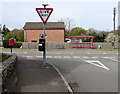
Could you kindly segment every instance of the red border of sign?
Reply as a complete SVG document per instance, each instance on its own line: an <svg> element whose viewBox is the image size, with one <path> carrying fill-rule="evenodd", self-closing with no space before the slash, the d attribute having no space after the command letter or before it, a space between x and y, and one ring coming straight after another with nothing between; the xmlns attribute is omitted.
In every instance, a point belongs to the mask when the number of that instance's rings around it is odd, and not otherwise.
<svg viewBox="0 0 120 94"><path fill-rule="evenodd" d="M36 10L37 12L44 24L46 24L47 21L51 14L53 10L53 8L36 8ZM46 20L44 21L42 17L38 11L39 10L51 10L51 11L48 16Z"/></svg>

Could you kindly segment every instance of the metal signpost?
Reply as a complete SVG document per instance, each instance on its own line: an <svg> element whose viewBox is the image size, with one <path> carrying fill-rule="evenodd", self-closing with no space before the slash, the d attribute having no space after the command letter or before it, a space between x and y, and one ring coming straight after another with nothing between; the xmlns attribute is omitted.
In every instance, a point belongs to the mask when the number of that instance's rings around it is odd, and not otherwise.
<svg viewBox="0 0 120 94"><path fill-rule="evenodd" d="M45 44L46 44L46 23L47 23L47 21L49 18L53 10L53 8L46 8L46 6L48 6L48 4L43 4L44 8L36 8L36 10L38 14L43 22L43 27L44 27L44 35L43 35L43 39L44 41L43 41L42 44L39 44L39 46L43 46L44 43L44 48L42 47L43 48L43 50L41 50L41 47L39 47L39 51L43 51L43 67L46 67L46 45ZM41 43L41 41L38 42ZM43 42L45 42L43 43Z"/></svg>

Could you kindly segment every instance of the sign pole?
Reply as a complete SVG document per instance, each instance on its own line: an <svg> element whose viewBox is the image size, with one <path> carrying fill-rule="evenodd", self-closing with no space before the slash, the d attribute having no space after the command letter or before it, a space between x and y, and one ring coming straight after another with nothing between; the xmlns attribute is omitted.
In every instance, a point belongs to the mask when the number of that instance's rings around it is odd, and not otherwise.
<svg viewBox="0 0 120 94"><path fill-rule="evenodd" d="M45 45L45 50L43 52L43 67L46 67L46 24L44 24L44 33Z"/></svg>
<svg viewBox="0 0 120 94"><path fill-rule="evenodd" d="M11 48L11 54L12 52L12 46Z"/></svg>
<svg viewBox="0 0 120 94"><path fill-rule="evenodd" d="M43 45L44 43L44 45L40 47L39 45L39 51L43 51L43 67L46 67L46 25L47 21L49 18L53 10L53 8L46 8L47 5L48 7L48 4L41 4L45 7L44 8L36 8L36 10L38 14L43 22L44 36L43 34L44 41ZM42 39L41 42L42 44ZM40 41L39 42L40 44ZM43 47L45 48L42 48ZM40 48L41 48L41 49L40 50Z"/></svg>

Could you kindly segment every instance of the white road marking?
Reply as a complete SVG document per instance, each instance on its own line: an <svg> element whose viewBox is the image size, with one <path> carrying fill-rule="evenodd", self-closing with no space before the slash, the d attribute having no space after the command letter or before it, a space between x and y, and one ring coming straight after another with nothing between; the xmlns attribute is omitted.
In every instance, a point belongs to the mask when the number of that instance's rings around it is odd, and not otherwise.
<svg viewBox="0 0 120 94"><path fill-rule="evenodd" d="M118 61L117 62L119 61L113 58L117 58L115 57L102 57L104 58L108 58L114 61Z"/></svg>
<svg viewBox="0 0 120 94"><path fill-rule="evenodd" d="M118 53L112 53L114 52L104 53L99 52L97 53L89 53L89 52L86 54L120 54Z"/></svg>
<svg viewBox="0 0 120 94"><path fill-rule="evenodd" d="M46 58L53 58L53 56L46 56Z"/></svg>
<svg viewBox="0 0 120 94"><path fill-rule="evenodd" d="M101 57L104 58L111 58L109 57Z"/></svg>
<svg viewBox="0 0 120 94"><path fill-rule="evenodd" d="M104 58L118 58L116 57L101 57Z"/></svg>
<svg viewBox="0 0 120 94"><path fill-rule="evenodd" d="M61 58L61 56L54 56L54 58Z"/></svg>
<svg viewBox="0 0 120 94"><path fill-rule="evenodd" d="M78 56L73 56L73 58L81 58Z"/></svg>
<svg viewBox="0 0 120 94"><path fill-rule="evenodd" d="M70 56L64 56L64 58L70 58Z"/></svg>
<svg viewBox="0 0 120 94"><path fill-rule="evenodd" d="M14 52L13 50L13 53L22 54L26 54L28 52ZM6 53L12 53L10 52L3 52Z"/></svg>
<svg viewBox="0 0 120 94"><path fill-rule="evenodd" d="M33 56L26 56L26 58L33 58Z"/></svg>
<svg viewBox="0 0 120 94"><path fill-rule="evenodd" d="M111 58L110 59L114 60L112 61L117 61L118 63L118 60Z"/></svg>
<svg viewBox="0 0 120 94"><path fill-rule="evenodd" d="M99 58L97 57L90 57L93 58Z"/></svg>
<svg viewBox="0 0 120 94"><path fill-rule="evenodd" d="M61 54L59 52L56 54Z"/></svg>
<svg viewBox="0 0 120 94"><path fill-rule="evenodd" d="M72 55L75 53L70 53Z"/></svg>
<svg viewBox="0 0 120 94"><path fill-rule="evenodd" d="M36 58L40 58L44 56L36 56Z"/></svg>
<svg viewBox="0 0 120 94"><path fill-rule="evenodd" d="M101 68L103 68L107 70L109 70L109 68L107 67L99 61L91 60L83 60L86 62L93 65L97 66ZM96 64L97 61L98 64Z"/></svg>
<svg viewBox="0 0 120 94"><path fill-rule="evenodd" d="M85 58L90 58L88 57L82 57Z"/></svg>

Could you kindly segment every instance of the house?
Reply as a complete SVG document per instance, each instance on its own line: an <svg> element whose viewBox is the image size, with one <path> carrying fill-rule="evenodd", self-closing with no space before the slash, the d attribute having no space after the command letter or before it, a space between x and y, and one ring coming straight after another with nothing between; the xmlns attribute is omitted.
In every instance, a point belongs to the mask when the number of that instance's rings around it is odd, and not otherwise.
<svg viewBox="0 0 120 94"><path fill-rule="evenodd" d="M64 22L47 22L46 25L46 36L47 34L46 41L48 43L56 43L54 42L59 43L63 43L64 41L65 31L65 27ZM38 42L40 38L40 35L43 34L44 34L44 32L43 23L41 22L26 22L26 23L23 28L24 30L24 41L29 42Z"/></svg>

